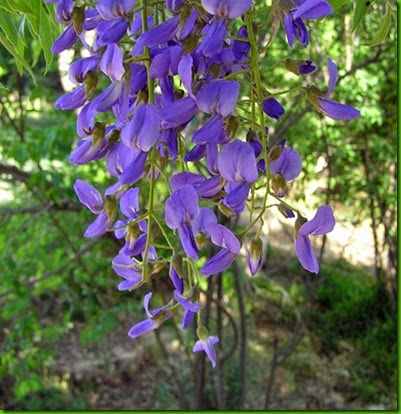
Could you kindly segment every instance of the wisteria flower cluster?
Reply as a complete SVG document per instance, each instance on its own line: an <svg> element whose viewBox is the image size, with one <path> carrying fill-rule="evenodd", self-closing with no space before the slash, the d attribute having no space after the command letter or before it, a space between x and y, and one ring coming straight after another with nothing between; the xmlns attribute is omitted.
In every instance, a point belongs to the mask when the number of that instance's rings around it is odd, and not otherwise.
<svg viewBox="0 0 401 414"><path fill-rule="evenodd" d="M118 290L131 290L152 282L152 277L167 270L171 281L170 303L152 310L148 309L153 292L144 297L145 319L132 327L127 334L133 339L156 329L181 308L183 314L182 330L196 322L198 339L193 348L193 352L204 351L214 367L217 361L214 345L219 341L202 325L199 280L224 272L238 256L250 230L257 228L256 236L248 243L248 265L252 275L257 273L263 263L261 233L265 210L273 206L287 218L295 218L295 251L303 267L317 274L319 266L308 235L324 235L333 229L335 222L331 206L321 206L309 221L287 202L288 184L301 174L301 156L283 140L269 147L267 119L279 120L285 109L262 84L252 0L97 0L93 3L77 0L46 0L56 5L56 19L65 28L51 48L54 54L79 45L89 51L89 57L80 58L71 64L68 75L77 88L57 99L56 108L63 110L78 110L76 131L80 138L70 157L71 164L80 165L104 159L107 171L116 180L102 195L89 183L77 179L74 187L80 202L97 217L85 232L84 237L96 237L110 231L124 244L112 263L112 267L121 280ZM304 20L321 18L334 12L326 0L274 0L272 10L275 21L282 24L289 46L293 47L296 38L306 48L310 39ZM360 115L356 109L329 99L337 80L337 66L328 58L330 81L326 92L314 86L303 88L307 98L319 112L333 119L353 119ZM298 76L309 76L317 67L309 60L285 59L284 66ZM227 223L246 209L250 211L250 224L246 230L236 235ZM240 98L241 88L251 84L249 100ZM256 216L256 193L263 191L263 200ZM160 198L167 191L164 203L156 203L156 194ZM248 106L252 119L245 116L244 104ZM267 205L271 198L277 204Z"/></svg>

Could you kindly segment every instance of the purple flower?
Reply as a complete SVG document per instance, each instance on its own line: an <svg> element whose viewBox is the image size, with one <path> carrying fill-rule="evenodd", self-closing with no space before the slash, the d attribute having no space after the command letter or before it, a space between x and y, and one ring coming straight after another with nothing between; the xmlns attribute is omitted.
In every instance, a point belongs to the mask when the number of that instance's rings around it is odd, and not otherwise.
<svg viewBox="0 0 401 414"><path fill-rule="evenodd" d="M183 85L191 97L194 98L193 94L192 93L192 79L193 63L193 59L191 55L192 54L186 53L181 59L178 65L177 69Z"/></svg>
<svg viewBox="0 0 401 414"><path fill-rule="evenodd" d="M55 54L58 54L69 48L73 46L78 37L77 36L75 32L74 28L72 24L70 24L57 39L56 39L51 48L51 52Z"/></svg>
<svg viewBox="0 0 401 414"><path fill-rule="evenodd" d="M324 114L329 117L336 120L348 120L358 118L360 114L359 110L349 105L342 104L332 100L328 99L328 98L332 93L337 82L338 78L338 70L336 65L329 57L328 61L329 73L329 85L328 90L326 94L322 96L316 95L315 97L318 109Z"/></svg>
<svg viewBox="0 0 401 414"><path fill-rule="evenodd" d="M72 15L74 4L74 0L59 0L58 3L56 11L56 21L61 24L65 24L69 22L70 22Z"/></svg>
<svg viewBox="0 0 401 414"><path fill-rule="evenodd" d="M162 121L163 128L174 128L178 126L186 124L193 118L196 113L197 109L195 101L190 97L185 97L174 102L167 107L159 110L159 116Z"/></svg>
<svg viewBox="0 0 401 414"><path fill-rule="evenodd" d="M328 205L319 207L313 219L302 224L298 231L298 234L295 241L295 251L303 267L313 273L319 273L319 265L308 236L311 235L321 235L326 234L332 231L335 225L335 221L332 208Z"/></svg>
<svg viewBox="0 0 401 414"><path fill-rule="evenodd" d="M252 148L249 144L236 139L232 142L226 145L218 155L218 169L222 177L228 181L242 183L240 182L254 183L258 178L258 173L256 165L256 160L254 152Z"/></svg>
<svg viewBox="0 0 401 414"><path fill-rule="evenodd" d="M145 165L147 158L148 153L141 151L135 151L129 164L125 168L120 177L119 182L123 185L132 184L140 180L144 173Z"/></svg>
<svg viewBox="0 0 401 414"><path fill-rule="evenodd" d="M283 175L286 180L290 181L298 177L302 170L302 163L301 158L298 152L292 148L284 146L285 142L283 140L282 144L282 151L280 156L275 160L270 162L269 167L272 174L279 174Z"/></svg>
<svg viewBox="0 0 401 414"><path fill-rule="evenodd" d="M298 7L294 12L294 19L300 18L311 19L318 19L333 13L333 9L328 1L322 0L294 0Z"/></svg>
<svg viewBox="0 0 401 414"><path fill-rule="evenodd" d="M211 57L218 53L222 50L225 37L227 33L227 24L224 19L220 18L215 20L210 24L206 24L202 30L202 43L198 46L197 51L202 53L206 57Z"/></svg>
<svg viewBox="0 0 401 414"><path fill-rule="evenodd" d="M153 294L152 292L151 292L144 296L144 307L147 317L147 319L134 325L129 331L127 335L133 339L138 337L151 332L158 328L164 321L170 318L171 314L166 311L166 307L159 308L149 311L149 302Z"/></svg>
<svg viewBox="0 0 401 414"><path fill-rule="evenodd" d="M324 0L296 0L295 3L297 4L298 8L292 10L287 14L285 11L283 21L287 37L288 44L293 48L294 38L295 36L298 40L305 48L309 43L309 35L306 27L302 19L317 19L333 13L333 10L330 4Z"/></svg>
<svg viewBox="0 0 401 414"><path fill-rule="evenodd" d="M308 74L312 72L316 69L316 66L312 61L308 60L296 60L287 58L284 62L286 69L297 75L304 75Z"/></svg>
<svg viewBox="0 0 401 414"><path fill-rule="evenodd" d="M96 237L105 233L112 224L113 220L113 212L107 209L100 194L93 186L86 182L81 180L77 180L74 185L74 189L79 199L79 201L93 213L98 215L97 219L87 228L84 234L85 237Z"/></svg>
<svg viewBox="0 0 401 414"><path fill-rule="evenodd" d="M306 47L309 43L309 34L307 29L304 23L301 18L295 19L293 17L293 11L288 14L284 14L283 20L284 26L286 33L287 41L290 47L292 48L294 44L294 36L298 39L302 46Z"/></svg>
<svg viewBox="0 0 401 414"><path fill-rule="evenodd" d="M234 259L236 254L239 254L241 245L238 240L230 230L219 224L212 223L207 226L207 231L213 243L223 249L210 259L207 262L200 270L200 274L206 277L214 274L221 273L229 267Z"/></svg>
<svg viewBox="0 0 401 414"><path fill-rule="evenodd" d="M125 72L123 64L123 54L120 48L117 44L109 44L106 48L100 61L100 67L103 73L109 76L112 81L121 80Z"/></svg>
<svg viewBox="0 0 401 414"><path fill-rule="evenodd" d="M198 259L198 248L196 244L192 228L192 221L199 215L198 196L192 185L185 185L176 191L167 199L165 207L165 217L167 226L173 230L177 230L184 250L188 256L196 260Z"/></svg>
<svg viewBox="0 0 401 414"><path fill-rule="evenodd" d="M196 102L199 109L206 113L219 115L223 117L226 117L232 113L238 98L240 86L238 82L236 81L219 80L210 82L202 87L196 95Z"/></svg>
<svg viewBox="0 0 401 414"><path fill-rule="evenodd" d="M152 28L140 35L137 42L140 44L148 46L150 49L160 44L165 43L173 39L178 29L179 19L178 17L172 17L172 18Z"/></svg>
<svg viewBox="0 0 401 414"><path fill-rule="evenodd" d="M85 86L83 85L76 88L72 91L62 96L56 101L55 105L56 109L63 110L69 110L76 109L84 105L87 99L85 93Z"/></svg>
<svg viewBox="0 0 401 414"><path fill-rule="evenodd" d="M90 72L95 72L97 68L99 61L99 56L92 56L85 58L79 59L72 63L69 69L68 74L69 78L73 83L78 84L83 83L86 75Z"/></svg>
<svg viewBox="0 0 401 414"><path fill-rule="evenodd" d="M211 362L212 366L215 367L217 363L217 356L214 347L215 344L219 342L219 338L215 336L209 336L204 339L199 339L195 344L193 348L193 352L195 353L197 352L204 351Z"/></svg>
<svg viewBox="0 0 401 414"><path fill-rule="evenodd" d="M141 270L138 266L130 257L120 254L113 259L112 264L112 269L116 272L118 276L122 277L125 281L120 282L117 288L121 291L130 290L137 286L141 282L142 276Z"/></svg>
<svg viewBox="0 0 401 414"><path fill-rule="evenodd" d="M251 275L254 276L260 269L262 265L263 259L262 255L263 251L263 244L262 240L258 237L256 237L256 238L252 240L248 254L248 265Z"/></svg>
<svg viewBox="0 0 401 414"><path fill-rule="evenodd" d="M234 19L242 15L250 8L252 4L252 0L201 0L202 5L205 10L209 13L213 15L217 15L231 19Z"/></svg>
<svg viewBox="0 0 401 414"><path fill-rule="evenodd" d="M96 7L102 18L108 20L112 20L121 17L123 17L131 12L136 1L137 0L98 0L96 6Z"/></svg>
<svg viewBox="0 0 401 414"><path fill-rule="evenodd" d="M121 135L123 142L126 146L139 149L145 152L148 152L156 142L160 134L160 123L157 111L152 104L142 104L136 108L133 118L124 128L121 133Z"/></svg>
<svg viewBox="0 0 401 414"><path fill-rule="evenodd" d="M120 98L123 91L124 85L124 81L116 81L111 83L108 87L93 100L90 105L91 105L92 115L98 112L105 112L113 107L117 103Z"/></svg>
<svg viewBox="0 0 401 414"><path fill-rule="evenodd" d="M159 52L152 60L150 68L150 73L153 78L162 78L168 76L175 76L178 72L178 67L180 60L181 56L182 48L181 46L170 46L163 50L159 50Z"/></svg>
<svg viewBox="0 0 401 414"><path fill-rule="evenodd" d="M190 299L184 297L183 295L176 291L174 291L174 296L176 300L184 309L184 314L182 322L182 329L186 329L191 323L196 313L202 309L202 307L199 302L195 301L196 302L189 300Z"/></svg>
<svg viewBox="0 0 401 414"><path fill-rule="evenodd" d="M183 293L184 289L184 282L183 280L178 273L176 269L173 265L170 266L169 275L171 280L174 286L176 291L181 294Z"/></svg>
<svg viewBox="0 0 401 414"><path fill-rule="evenodd" d="M92 137L81 140L77 142L77 147L71 154L69 158L69 162L74 165L82 165L86 164L91 161L100 159L106 155L107 151L107 139L101 139L95 142Z"/></svg>
<svg viewBox="0 0 401 414"><path fill-rule="evenodd" d="M245 206L245 202L247 198L249 193L250 187L248 183L238 183L230 182L224 187L227 194L222 201L224 205L230 208L234 213L238 214L244 210Z"/></svg>
<svg viewBox="0 0 401 414"><path fill-rule="evenodd" d="M265 99L263 102L263 111L270 117L278 121L281 117L285 112L285 111L283 107L276 99L271 97L272 98Z"/></svg>
<svg viewBox="0 0 401 414"><path fill-rule="evenodd" d="M212 116L206 123L205 125L195 132L192 141L197 144L205 144L209 142L219 140L222 135L224 135L224 121L222 117L218 116Z"/></svg>
<svg viewBox="0 0 401 414"><path fill-rule="evenodd" d="M142 220L130 226L130 222L138 218L139 205L139 201L138 197L139 193L139 188L131 188L120 198L120 208L127 220L123 221L119 220L115 223L116 230L115 231L115 235L117 239L125 238L126 242L120 253L127 256L138 256L144 252L146 244L148 227L146 221Z"/></svg>
<svg viewBox="0 0 401 414"><path fill-rule="evenodd" d="M118 43L123 37L126 33L128 28L128 22L124 17L119 19L111 20L105 20L101 21L97 26L97 31L96 46L100 47L107 44L111 44Z"/></svg>

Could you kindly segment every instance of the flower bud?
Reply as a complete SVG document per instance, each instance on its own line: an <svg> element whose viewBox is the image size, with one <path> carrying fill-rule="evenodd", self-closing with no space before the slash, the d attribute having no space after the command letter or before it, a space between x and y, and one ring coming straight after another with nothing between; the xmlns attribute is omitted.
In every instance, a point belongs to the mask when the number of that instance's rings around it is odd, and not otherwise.
<svg viewBox="0 0 401 414"><path fill-rule="evenodd" d="M182 256L175 253L174 254L172 258L171 263L171 264L175 269L178 275L182 278L184 278L184 274L182 262Z"/></svg>
<svg viewBox="0 0 401 414"><path fill-rule="evenodd" d="M119 129L114 129L108 134L107 138L108 140L108 144L111 145L119 141L121 131L117 130Z"/></svg>
<svg viewBox="0 0 401 414"><path fill-rule="evenodd" d="M185 38L183 41L183 54L190 53L192 53L199 43L201 36L200 34L193 33Z"/></svg>
<svg viewBox="0 0 401 414"><path fill-rule="evenodd" d="M298 235L299 231L299 230L303 224L307 222L308 220L302 216L298 214L298 216L295 222L294 231L294 239L296 239Z"/></svg>
<svg viewBox="0 0 401 414"><path fill-rule="evenodd" d="M281 155L283 150L283 146L281 145L275 145L271 150L269 154L269 162L271 162L277 160Z"/></svg>
<svg viewBox="0 0 401 414"><path fill-rule="evenodd" d="M206 245L207 244L207 240L204 234L200 233L196 235L195 238L196 243L199 249L203 249Z"/></svg>
<svg viewBox="0 0 401 414"><path fill-rule="evenodd" d="M229 207L222 203L219 203L218 205L218 209L219 209L221 213L227 217L230 217L235 215L236 213Z"/></svg>
<svg viewBox="0 0 401 414"><path fill-rule="evenodd" d="M107 196L105 202L105 208L109 221L114 221L116 216L116 212L117 200L113 197Z"/></svg>
<svg viewBox="0 0 401 414"><path fill-rule="evenodd" d="M252 276L253 276L258 272L261 267L262 263L263 243L261 239L258 237L254 239L253 239L251 243L249 252L248 257L248 265Z"/></svg>
<svg viewBox="0 0 401 414"><path fill-rule="evenodd" d="M102 142L105 136L105 123L96 122L93 129L92 134L92 145L93 147L97 147L101 148Z"/></svg>
<svg viewBox="0 0 401 414"><path fill-rule="evenodd" d="M229 116L226 121L226 130L229 141L230 140L234 139L240 124L240 121L238 117L233 116Z"/></svg>
<svg viewBox="0 0 401 414"><path fill-rule="evenodd" d="M202 325L198 327L196 332L199 339L203 341L207 339L209 335L207 329L203 326Z"/></svg>
<svg viewBox="0 0 401 414"><path fill-rule="evenodd" d="M279 174L273 174L271 178L271 187L278 197L284 197L288 192L287 183L283 175L278 173Z"/></svg>
<svg viewBox="0 0 401 414"><path fill-rule="evenodd" d="M256 132L252 130L249 130L246 135L246 140L247 142L258 141L258 136Z"/></svg>
<svg viewBox="0 0 401 414"><path fill-rule="evenodd" d="M74 7L72 14L72 21L74 29L77 35L81 34L83 29L83 27L85 20L85 15L84 6L80 7Z"/></svg>
<svg viewBox="0 0 401 414"><path fill-rule="evenodd" d="M316 87L315 86L311 86L309 87L302 88L305 93L308 100L312 105L318 112L321 112L321 110L317 100L317 98L326 95Z"/></svg>
<svg viewBox="0 0 401 414"><path fill-rule="evenodd" d="M175 290L176 290L181 294L183 293L184 289L184 282L182 278L178 273L177 268L174 266L173 261L170 264L169 275L172 282L174 286Z"/></svg>
<svg viewBox="0 0 401 414"><path fill-rule="evenodd" d="M316 66L309 60L296 60L288 58L284 61L284 65L286 69L290 71L296 75L302 76L312 72L316 69Z"/></svg>
<svg viewBox="0 0 401 414"><path fill-rule="evenodd" d="M136 241L140 234L140 230L138 224L139 223L129 223L127 227L127 235L130 239Z"/></svg>
<svg viewBox="0 0 401 414"><path fill-rule="evenodd" d="M282 215L286 218L294 218L295 216L292 210L288 208L282 204L280 204L279 206L278 204L278 209Z"/></svg>
<svg viewBox="0 0 401 414"><path fill-rule="evenodd" d="M92 95L95 91L98 81L98 75L94 72L88 72L84 79L85 87L85 96L88 97L92 96Z"/></svg>

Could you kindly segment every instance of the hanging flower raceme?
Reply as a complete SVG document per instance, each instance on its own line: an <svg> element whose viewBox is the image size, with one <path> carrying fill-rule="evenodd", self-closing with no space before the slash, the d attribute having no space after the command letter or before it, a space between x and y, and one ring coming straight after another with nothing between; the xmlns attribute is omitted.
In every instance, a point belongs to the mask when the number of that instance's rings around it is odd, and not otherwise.
<svg viewBox="0 0 401 414"><path fill-rule="evenodd" d="M254 9L258 4L249 0L202 0L198 2L167 0L162 14L159 2L127 0L100 0L94 1L46 0L55 4L56 19L63 27L63 31L51 48L55 54L80 44L85 53L69 66L68 76L76 88L56 101L56 109L77 111L77 143L70 156L71 165L81 165L105 160L105 167L113 182L104 192L104 197L89 183L77 179L74 187L80 202L98 217L85 231L84 237L97 237L109 231L122 243L110 265L120 279L117 290L128 291L165 277L167 284L153 283L171 289L160 296L168 298L169 303L149 311L150 292L144 298L145 319L132 327L127 334L133 338L152 332L178 313L182 314L181 329L196 323L197 340L192 352L205 352L214 368L218 359L214 347L219 339L208 332L202 324L204 297L199 286L202 280L224 272L241 254L241 245L248 246L247 261L252 276L260 271L264 258L262 231L265 209L275 206L284 217L290 219L297 213L295 251L303 267L315 273L320 269L308 236L330 233L335 224L331 206L320 207L312 220L306 221L297 209L288 204L289 184L301 174L301 155L283 140L276 144L268 135L267 122L279 122L285 111L281 102L288 104L281 96L279 101L265 87L277 89L278 85L265 85L259 69ZM272 8L273 18L283 21L288 42L292 48L295 38L305 47L309 42L309 34L303 20L320 18L332 14L331 4L324 0L294 0L278 3ZM357 110L329 99L338 78L336 65L329 59L329 86L326 93L314 87L303 87L308 99L318 111L334 119L351 119L360 115ZM281 63L301 81L317 68L310 60L287 58ZM243 212L251 218L249 226L238 235L231 219ZM255 229L256 235L248 235Z"/></svg>

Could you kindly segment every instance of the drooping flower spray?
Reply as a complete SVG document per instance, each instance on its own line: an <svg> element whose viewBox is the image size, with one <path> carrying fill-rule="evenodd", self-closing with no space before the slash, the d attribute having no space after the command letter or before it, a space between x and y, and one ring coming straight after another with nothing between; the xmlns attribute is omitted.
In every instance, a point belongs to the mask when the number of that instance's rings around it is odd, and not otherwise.
<svg viewBox="0 0 401 414"><path fill-rule="evenodd" d="M287 218L295 218L295 251L305 269L316 273L320 270L308 235L325 234L333 229L335 222L331 206L321 206L312 220L307 221L297 209L287 202L288 184L301 173L301 156L284 141L269 147L267 118L279 120L285 110L262 83L252 0L168 0L164 2L145 0L97 0L93 3L82 0L46 0L56 5L56 20L66 28L51 49L58 54L78 43L91 54L70 64L69 77L77 88L56 100L56 108L63 110L79 110L77 121L78 141L69 161L76 166L102 160L114 182L102 195L90 184L78 179L74 186L80 202L97 216L84 233L84 237L96 237L110 231L124 244L110 265L120 278L118 290L131 290L145 285L150 288L152 279L164 273L171 279L170 301L160 308L149 310L151 291L144 298L145 319L132 327L127 333L132 339L157 329L176 312L182 312L182 330L197 322L198 339L193 348L194 352L204 351L214 367L217 361L214 345L220 340L202 325L199 280L225 271L240 254L241 246L251 230L256 228L256 237L249 243L248 262L252 275L258 272L263 263L261 235L264 214L267 208L273 207ZM333 13L330 4L324 0L274 0L271 12L275 23L282 24L289 46L293 47L296 38L305 48L310 40L304 20L322 18ZM337 66L328 59L330 81L326 93L312 86L303 89L307 98L319 112L334 119L346 120L359 117L357 109L329 99L337 80ZM250 224L240 235L218 221L221 216L234 217L249 210ZM288 70L299 76L309 76L317 67L311 60L286 59L283 63ZM264 189L262 204L256 214L255 187ZM242 116L236 109L239 102L247 105L253 119ZM240 101L241 89L251 84L250 99ZM231 33L233 19L243 23L237 33ZM215 246L213 257L207 257L211 245ZM191 132L191 127L200 123L198 130Z"/></svg>

